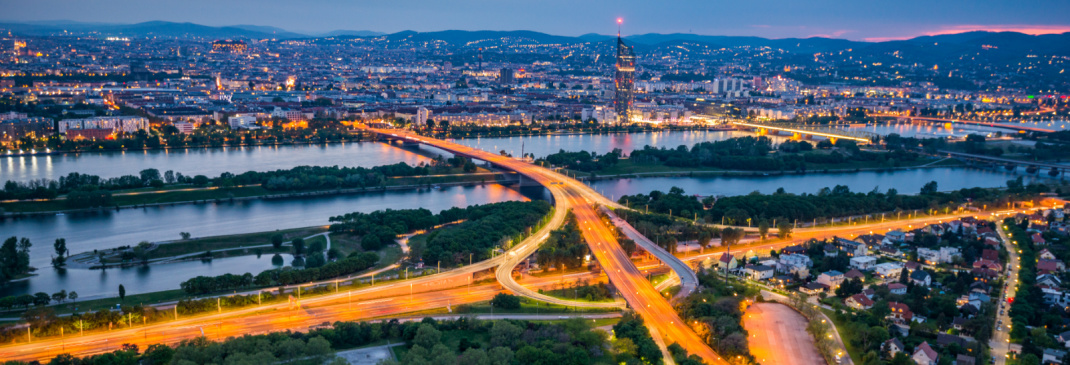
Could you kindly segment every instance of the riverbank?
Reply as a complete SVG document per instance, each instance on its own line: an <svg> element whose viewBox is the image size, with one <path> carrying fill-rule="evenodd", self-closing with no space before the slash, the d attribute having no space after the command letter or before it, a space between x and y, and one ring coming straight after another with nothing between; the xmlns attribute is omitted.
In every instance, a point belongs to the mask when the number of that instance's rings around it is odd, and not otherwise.
<svg viewBox="0 0 1070 365"><path fill-rule="evenodd" d="M37 215L53 215L77 212L89 212L193 204L206 204L210 202L233 201L260 199L283 199L288 198L346 194L431 188L438 186L459 186L490 182L499 183L509 179L511 174L494 171L482 170L487 172L420 176L393 177L389 179L387 184L377 187L282 192L278 193L270 191L260 186L246 186L230 188L207 187L176 190L142 191L118 193L112 197L113 206L75 209L64 208L64 199L41 201L21 201L0 203L0 217L17 217Z"/></svg>
<svg viewBox="0 0 1070 365"><path fill-rule="evenodd" d="M67 259L66 269L94 269L166 263L182 260L191 260L210 259L257 254L271 254L291 251L289 243L296 238L306 239L306 244L310 244L309 239L327 232L326 227L307 227L301 228L244 234L204 237L167 241L146 243L139 249L144 251L138 256L139 247L130 245L104 250L96 250L74 254ZM277 235L281 237L283 245L276 249L272 244L272 238Z"/></svg>
<svg viewBox="0 0 1070 365"><path fill-rule="evenodd" d="M907 170L930 168L963 167L967 165L957 160L947 158L935 161L924 161L916 165L895 167L863 167L841 168L810 169L803 171L765 171L743 170L729 170L714 168L699 168L673 167L660 164L645 165L633 163L624 158L617 165L607 169L591 172L563 169L561 171L578 179L591 181L647 177L683 177L706 176L776 176L791 175L847 173L870 171L884 171Z"/></svg>

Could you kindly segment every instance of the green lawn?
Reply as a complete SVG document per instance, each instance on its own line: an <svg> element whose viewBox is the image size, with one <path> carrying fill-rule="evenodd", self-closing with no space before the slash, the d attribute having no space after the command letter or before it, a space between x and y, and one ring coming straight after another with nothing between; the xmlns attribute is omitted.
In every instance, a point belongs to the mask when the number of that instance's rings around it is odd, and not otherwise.
<svg viewBox="0 0 1070 365"><path fill-rule="evenodd" d="M338 248L344 257L354 252L364 252L360 244L360 237L349 234L341 233L331 233L330 236L332 244L332 248ZM398 262L402 258L403 254L400 245L391 245L381 249L377 252L380 257L380 261L376 264L375 268L381 268Z"/></svg>
<svg viewBox="0 0 1070 365"><path fill-rule="evenodd" d="M835 320L835 316L833 311L823 308L819 308L832 322L844 343L846 349L853 362L856 364L861 364L861 355L857 349L856 350L850 340L851 336L839 322Z"/></svg>
<svg viewBox="0 0 1070 365"><path fill-rule="evenodd" d="M253 246L270 245L272 235L281 234L287 244L295 238L302 238L326 231L325 227L307 227L301 228L233 235L214 236L184 240L178 240L167 243L160 244L148 253L149 259L164 258L194 253L202 253L208 251L213 251L213 257L248 255L255 254L256 250L251 249L247 250L241 248ZM287 252L291 250L287 245L277 250L272 247L264 247L259 249L262 253L267 254L278 252ZM109 257L104 260L109 263L118 263L118 257ZM80 255L89 255L93 253L85 252L76 255L72 255L72 259L78 259ZM323 240L322 236L314 238Z"/></svg>
<svg viewBox="0 0 1070 365"><path fill-rule="evenodd" d="M68 301L60 305L53 306L58 314L69 313L73 312L75 307L81 312L90 312L105 309L114 308L116 304L130 305L149 304L174 301L191 297L181 290L171 290L138 294L128 293L124 301L120 301L118 297L87 300L79 300L74 302ZM22 309L18 308L11 311L4 312L0 312L0 316L8 316L21 315Z"/></svg>

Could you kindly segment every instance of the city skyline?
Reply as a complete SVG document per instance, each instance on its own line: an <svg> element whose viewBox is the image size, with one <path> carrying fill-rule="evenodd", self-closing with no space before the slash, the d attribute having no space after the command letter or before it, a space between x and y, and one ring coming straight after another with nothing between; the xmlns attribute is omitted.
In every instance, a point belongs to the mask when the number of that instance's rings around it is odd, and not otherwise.
<svg viewBox="0 0 1070 365"><path fill-rule="evenodd" d="M232 1L223 3L200 1L146 4L124 0L72 2L56 0L29 2L2 0L0 5L7 13L1 21L26 23L67 21L97 23L128 24L150 21L188 22L212 26L250 25L281 28L293 32L315 36L337 30L363 30L387 33L410 30L423 32L445 30L529 30L553 34L575 36L589 33L608 34L615 19L624 18L624 35L652 33L683 33L774 38L796 38L821 37L868 41L881 41L982 30L993 31L1014 31L1029 34L1048 34L1070 32L1070 24L1060 15L1070 11L1070 2L1040 1L1027 4L1005 1L968 2L944 1L938 3L910 0L894 4L853 2L834 0L818 4L801 4L780 0L767 0L752 4L683 1L653 6L643 2L631 1L610 4L602 2L566 3L554 0L537 7L507 3L489 3L473 0L440 4L421 0L389 3L353 3L323 0L310 3Z"/></svg>

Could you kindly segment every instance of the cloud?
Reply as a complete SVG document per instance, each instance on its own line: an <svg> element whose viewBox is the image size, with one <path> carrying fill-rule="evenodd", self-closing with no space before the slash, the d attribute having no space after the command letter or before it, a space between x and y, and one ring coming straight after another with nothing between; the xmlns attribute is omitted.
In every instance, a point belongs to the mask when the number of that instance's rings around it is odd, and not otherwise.
<svg viewBox="0 0 1070 365"><path fill-rule="evenodd" d="M930 36L965 33L975 31L1002 32L1015 32L1032 35L1053 34L1059 34L1070 32L1070 25L953 25L949 26L944 26L939 29L931 31L927 31L908 36L894 37L877 37L865 38L865 41L872 42L879 42L910 39L920 36Z"/></svg>
<svg viewBox="0 0 1070 365"><path fill-rule="evenodd" d="M839 30L829 33L815 34L809 35L808 38L816 37L827 38L842 38L842 36L846 34L853 33L853 30Z"/></svg>

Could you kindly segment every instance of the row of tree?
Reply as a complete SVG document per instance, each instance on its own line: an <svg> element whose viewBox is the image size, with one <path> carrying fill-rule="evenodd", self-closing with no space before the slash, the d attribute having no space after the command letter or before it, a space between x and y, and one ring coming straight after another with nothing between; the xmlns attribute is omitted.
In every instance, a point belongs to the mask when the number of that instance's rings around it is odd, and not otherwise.
<svg viewBox="0 0 1070 365"><path fill-rule="evenodd" d="M378 254L370 252L354 253L344 259L327 263L320 267L303 269L285 268L266 270L254 276L250 272L242 275L226 274L212 277L198 276L185 281L180 284L181 289L191 295L256 287L264 287L324 280L363 271L375 265L379 259Z"/></svg>

